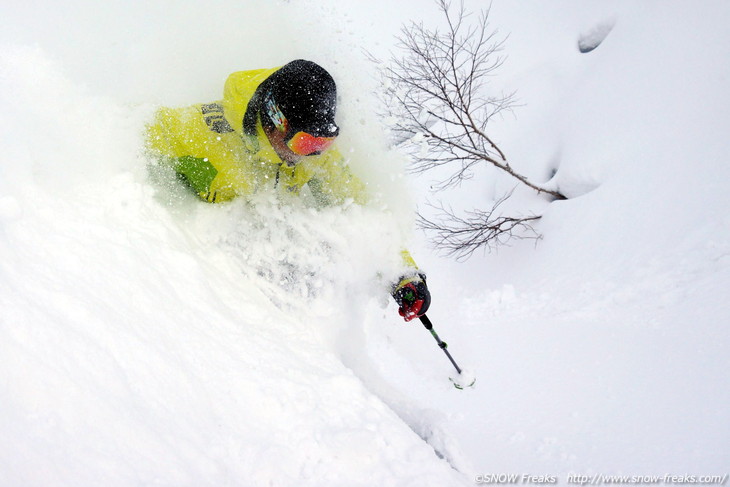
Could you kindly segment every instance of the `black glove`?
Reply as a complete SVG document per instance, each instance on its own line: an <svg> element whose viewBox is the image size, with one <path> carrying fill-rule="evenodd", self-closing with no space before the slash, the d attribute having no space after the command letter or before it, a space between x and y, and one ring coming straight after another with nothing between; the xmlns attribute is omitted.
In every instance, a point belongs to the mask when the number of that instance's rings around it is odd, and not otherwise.
<svg viewBox="0 0 730 487"><path fill-rule="evenodd" d="M418 274L402 277L397 285L394 286L392 295L399 307L399 313L407 322L413 319L424 315L430 306L431 296L426 284L426 278L424 274Z"/></svg>

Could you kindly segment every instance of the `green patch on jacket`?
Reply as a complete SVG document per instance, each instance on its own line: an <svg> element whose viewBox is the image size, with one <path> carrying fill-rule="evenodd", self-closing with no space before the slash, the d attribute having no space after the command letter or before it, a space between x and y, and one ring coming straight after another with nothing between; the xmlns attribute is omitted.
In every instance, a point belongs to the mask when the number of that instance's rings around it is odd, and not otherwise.
<svg viewBox="0 0 730 487"><path fill-rule="evenodd" d="M175 171L198 193L208 192L211 183L218 173L217 169L206 159L202 158L198 158L191 156L178 157L175 166Z"/></svg>

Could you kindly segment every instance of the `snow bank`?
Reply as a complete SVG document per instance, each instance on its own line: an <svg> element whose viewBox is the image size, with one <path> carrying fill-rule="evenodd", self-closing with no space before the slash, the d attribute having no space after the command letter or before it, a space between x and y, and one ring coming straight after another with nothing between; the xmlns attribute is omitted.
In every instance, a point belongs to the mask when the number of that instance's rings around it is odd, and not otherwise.
<svg viewBox="0 0 730 487"><path fill-rule="evenodd" d="M491 21L509 36L504 76L498 83L517 88L521 103L513 118L494 125L513 166L544 182L555 169L554 182L572 199L548 204L526 191L516 191L511 208L524 213L535 211L544 215L536 228L544 237L539 241L516 242L489 255L475 257L457 269L438 262L431 272L448 276L449 282L432 284L435 297L432 322L460 328L443 332L457 354L475 362L478 390L460 402L445 397L436 401L438 409L463 413L451 421L472 461L486 471L560 472L563 483L568 473L719 472L726 467L730 452L723 444L730 431L725 411L730 403L727 382L730 309L724 299L730 286L730 222L725 212L730 203L727 130L730 125L730 100L726 88L730 40L723 26L730 18L727 4L710 1L699 6L688 2L588 3L563 2L546 7L538 2L523 2L519 6L494 4ZM500 176L468 183L452 199L469 192L468 203L483 207L516 183ZM583 34L611 19L615 25L597 49L582 55L577 45ZM415 361L428 357L414 347L409 356Z"/></svg>

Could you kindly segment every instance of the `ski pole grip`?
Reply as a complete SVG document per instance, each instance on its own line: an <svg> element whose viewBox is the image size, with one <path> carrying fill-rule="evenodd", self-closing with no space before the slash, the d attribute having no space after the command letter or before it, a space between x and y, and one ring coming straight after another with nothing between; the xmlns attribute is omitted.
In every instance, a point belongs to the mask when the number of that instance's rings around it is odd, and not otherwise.
<svg viewBox="0 0 730 487"><path fill-rule="evenodd" d="M427 330L432 330L433 328L432 324L426 315L425 314L419 317L419 318L422 323Z"/></svg>

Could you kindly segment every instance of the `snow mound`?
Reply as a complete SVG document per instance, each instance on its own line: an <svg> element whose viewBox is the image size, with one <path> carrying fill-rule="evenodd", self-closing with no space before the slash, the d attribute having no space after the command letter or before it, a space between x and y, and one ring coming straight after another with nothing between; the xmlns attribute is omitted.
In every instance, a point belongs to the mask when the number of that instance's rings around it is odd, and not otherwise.
<svg viewBox="0 0 730 487"><path fill-rule="evenodd" d="M598 47L606 38L614 27L615 23L615 19L610 19L597 24L589 30L580 34L578 41L578 48L581 53L587 53L592 51Z"/></svg>

